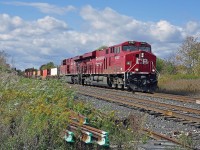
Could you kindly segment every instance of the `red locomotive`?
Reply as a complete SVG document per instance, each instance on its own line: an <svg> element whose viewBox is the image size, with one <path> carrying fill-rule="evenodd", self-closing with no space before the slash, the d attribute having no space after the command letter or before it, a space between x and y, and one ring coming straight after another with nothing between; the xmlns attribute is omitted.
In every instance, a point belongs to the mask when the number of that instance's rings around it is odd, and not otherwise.
<svg viewBox="0 0 200 150"><path fill-rule="evenodd" d="M151 45L145 42L132 41L128 41L123 43L106 48L101 50L95 50L91 52L78 56L72 58L64 59L61 64L59 69L60 71L60 76L63 76L68 83L80 84L87 85L93 85L104 86L123 89L126 88L135 91L152 92L156 89L157 85L156 62L156 56L152 53L151 49Z"/></svg>

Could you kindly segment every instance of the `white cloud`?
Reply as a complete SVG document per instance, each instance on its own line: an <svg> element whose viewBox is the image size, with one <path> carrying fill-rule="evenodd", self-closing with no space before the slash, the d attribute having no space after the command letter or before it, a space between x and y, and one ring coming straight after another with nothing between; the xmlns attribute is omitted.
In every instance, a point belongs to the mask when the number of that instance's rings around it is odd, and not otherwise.
<svg viewBox="0 0 200 150"><path fill-rule="evenodd" d="M177 40L175 41L179 40L179 42L182 38L182 37L181 33L182 29L176 26L172 25L168 22L164 20L162 20L160 21L155 24L156 23L151 24L150 29L150 34L156 39L154 40L164 41L162 42L168 41L172 41Z"/></svg>
<svg viewBox="0 0 200 150"><path fill-rule="evenodd" d="M56 14L61 15L66 13L72 11L76 10L76 8L70 5L65 7L59 7L55 5L53 5L46 3L39 3L23 2L16 1L14 2L4 2L4 4L19 6L27 6L34 7L38 9L42 12L48 14Z"/></svg>
<svg viewBox="0 0 200 150"><path fill-rule="evenodd" d="M12 36L7 34L0 34L0 40L8 40L12 38Z"/></svg>
<svg viewBox="0 0 200 150"><path fill-rule="evenodd" d="M1 25L0 29L0 33L3 32L9 31L13 29L14 28L19 27L23 25L22 19L21 18L17 16L13 17L11 17L7 14L0 14L0 25Z"/></svg>
<svg viewBox="0 0 200 150"><path fill-rule="evenodd" d="M27 21L17 16L10 16L7 14L0 14L0 42L1 48L15 58L16 67L23 69L29 67L35 67L39 68L42 64L53 61L59 64L62 59L82 54L87 51L91 51L103 45L107 45L109 46L130 40L146 41L152 45L153 51L156 55L163 58L168 56L177 50L183 39L188 35L196 35L200 30L200 22L189 22L183 27L174 25L164 19L157 22L143 22L132 17L120 14L110 8L106 8L102 10L97 10L90 6L86 6L81 9L80 14L84 21L80 26L84 27L81 31L71 30L70 26L70 22L63 21L50 16L43 17L36 20Z"/></svg>
<svg viewBox="0 0 200 150"><path fill-rule="evenodd" d="M185 26L186 30L185 28L186 32L195 35L193 36L199 37L200 35L200 23L198 22L190 21L186 24L186 28Z"/></svg>
<svg viewBox="0 0 200 150"><path fill-rule="evenodd" d="M38 27L39 27L46 30L52 30L57 28L61 29L65 29L67 28L67 24L64 22L56 19L52 17L46 16L45 18L39 19L37 21Z"/></svg>
<svg viewBox="0 0 200 150"><path fill-rule="evenodd" d="M141 35L143 39L152 39L165 42L167 41L176 40L181 40L182 38L182 34L181 36L182 29L179 27L175 26L164 20L162 20L158 22L142 22L134 19L134 18L120 14L110 8L105 8L104 10L100 11L95 9L90 6L86 6L81 10L81 15L83 18L92 28L91 29L93 33L96 30L101 30L109 32L112 36L120 35L125 37L124 35L129 38L140 37Z"/></svg>

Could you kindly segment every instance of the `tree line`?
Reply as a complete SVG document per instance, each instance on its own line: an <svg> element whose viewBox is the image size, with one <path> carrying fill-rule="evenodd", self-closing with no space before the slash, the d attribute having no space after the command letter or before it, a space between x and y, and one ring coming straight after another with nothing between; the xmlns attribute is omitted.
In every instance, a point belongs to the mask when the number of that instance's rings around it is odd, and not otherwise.
<svg viewBox="0 0 200 150"><path fill-rule="evenodd" d="M197 41L198 39L192 36L187 36L189 37L186 37L182 44L180 46L177 52L167 59L165 59L157 58L157 70L162 74L187 74L196 75L200 75L200 42Z"/></svg>

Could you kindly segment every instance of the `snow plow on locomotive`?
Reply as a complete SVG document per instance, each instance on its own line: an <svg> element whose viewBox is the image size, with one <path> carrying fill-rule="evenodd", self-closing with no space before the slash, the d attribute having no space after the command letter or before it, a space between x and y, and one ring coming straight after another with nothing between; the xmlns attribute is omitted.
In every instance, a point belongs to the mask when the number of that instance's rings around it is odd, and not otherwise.
<svg viewBox="0 0 200 150"><path fill-rule="evenodd" d="M95 50L91 52L78 56L72 58L64 59L61 64L59 69L60 71L60 75L69 83L79 84L86 85L93 85L110 87L122 89L128 89L133 91L152 92L156 90L157 84L156 61L156 56L151 52L151 47L147 42L128 41L123 43L99 50Z"/></svg>

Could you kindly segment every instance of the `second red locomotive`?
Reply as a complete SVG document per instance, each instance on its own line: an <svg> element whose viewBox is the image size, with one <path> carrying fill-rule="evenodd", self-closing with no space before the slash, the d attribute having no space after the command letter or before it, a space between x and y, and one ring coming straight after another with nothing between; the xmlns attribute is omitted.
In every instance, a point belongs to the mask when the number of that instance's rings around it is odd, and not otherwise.
<svg viewBox="0 0 200 150"><path fill-rule="evenodd" d="M59 75L63 77L68 83L103 86L124 89L122 88L126 88L135 91L152 92L156 89L157 85L156 62L156 56L152 53L151 49L151 45L145 42L131 41L127 41L120 44L108 47L101 50L95 50L76 57L65 59L62 62L60 66L60 71Z"/></svg>

